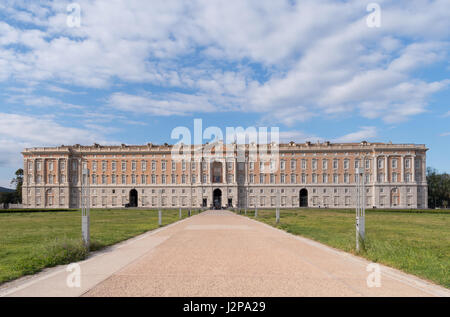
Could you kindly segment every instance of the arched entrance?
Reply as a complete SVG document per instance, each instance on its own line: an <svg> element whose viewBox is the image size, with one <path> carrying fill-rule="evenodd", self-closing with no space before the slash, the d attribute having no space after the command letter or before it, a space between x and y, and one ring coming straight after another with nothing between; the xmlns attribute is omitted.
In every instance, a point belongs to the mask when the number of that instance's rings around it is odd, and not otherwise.
<svg viewBox="0 0 450 317"><path fill-rule="evenodd" d="M222 205L222 191L219 189L215 189L213 192L213 205L214 209L221 209Z"/></svg>
<svg viewBox="0 0 450 317"><path fill-rule="evenodd" d="M304 188L300 190L299 197L299 206L302 207L308 207L308 193L307 189Z"/></svg>
<svg viewBox="0 0 450 317"><path fill-rule="evenodd" d="M132 189L130 192L129 197L129 203L130 207L138 207L138 193L136 189Z"/></svg>

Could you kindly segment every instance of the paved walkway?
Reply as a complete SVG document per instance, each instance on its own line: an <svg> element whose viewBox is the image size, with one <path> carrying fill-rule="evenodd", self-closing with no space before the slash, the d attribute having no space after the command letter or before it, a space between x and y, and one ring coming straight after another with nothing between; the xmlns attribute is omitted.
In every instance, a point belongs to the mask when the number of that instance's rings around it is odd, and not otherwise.
<svg viewBox="0 0 450 317"><path fill-rule="evenodd" d="M450 296L450 291L399 271L381 266L381 287L368 287L366 282L369 274L366 270L368 261L303 238L294 236L253 220L225 211L208 211L125 242L81 262L81 288L68 288L66 282L68 274L64 267L58 267L24 280L20 280L0 289L0 295L11 296L197 296Z"/></svg>

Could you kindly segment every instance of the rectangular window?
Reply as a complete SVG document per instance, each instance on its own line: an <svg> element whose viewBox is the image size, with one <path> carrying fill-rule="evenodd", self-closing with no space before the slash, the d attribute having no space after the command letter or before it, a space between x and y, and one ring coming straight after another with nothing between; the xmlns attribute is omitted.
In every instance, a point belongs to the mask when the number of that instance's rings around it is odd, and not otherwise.
<svg viewBox="0 0 450 317"><path fill-rule="evenodd" d="M292 184L296 184L297 180L296 179L296 174L291 174L291 178L290 183Z"/></svg>
<svg viewBox="0 0 450 317"><path fill-rule="evenodd" d="M142 171L146 171L147 169L147 161L143 160L141 162L141 169Z"/></svg>
<svg viewBox="0 0 450 317"><path fill-rule="evenodd" d="M322 163L322 169L324 170L328 169L328 160L323 160Z"/></svg>
<svg viewBox="0 0 450 317"><path fill-rule="evenodd" d="M410 168L410 159L405 159L405 168Z"/></svg>
<svg viewBox="0 0 450 317"><path fill-rule="evenodd" d="M312 169L315 170L317 169L317 159L313 159L312 162Z"/></svg>
<svg viewBox="0 0 450 317"><path fill-rule="evenodd" d="M392 159L392 168L397 168L397 159Z"/></svg>
<svg viewBox="0 0 450 317"><path fill-rule="evenodd" d="M151 165L152 171L156 171L156 161L152 161Z"/></svg>
<svg viewBox="0 0 450 317"><path fill-rule="evenodd" d="M122 161L121 163L121 167L122 171L126 171L127 167L127 162L126 161Z"/></svg>
<svg viewBox="0 0 450 317"><path fill-rule="evenodd" d="M102 184L106 184L106 175L102 175Z"/></svg>
<svg viewBox="0 0 450 317"><path fill-rule="evenodd" d="M147 184L147 176L145 175L141 175L141 184L145 184L143 185Z"/></svg>
<svg viewBox="0 0 450 317"><path fill-rule="evenodd" d="M166 169L166 163L167 165L166 161L162 161L161 163L161 167L162 171L165 171Z"/></svg>
<svg viewBox="0 0 450 317"><path fill-rule="evenodd" d="M333 174L333 182L334 184L338 184L338 174Z"/></svg>
<svg viewBox="0 0 450 317"><path fill-rule="evenodd" d="M264 174L261 173L260 175L260 179L259 183L262 184L264 184L265 183L264 178Z"/></svg>
<svg viewBox="0 0 450 317"><path fill-rule="evenodd" d="M313 173L312 176L312 181L313 183L317 183L317 174Z"/></svg>
<svg viewBox="0 0 450 317"><path fill-rule="evenodd" d="M132 161L132 166L131 164L132 171L136 171L136 165L137 167L136 161Z"/></svg>
<svg viewBox="0 0 450 317"><path fill-rule="evenodd" d="M291 170L294 170L292 171L296 170L297 160L293 159L290 161L291 166Z"/></svg>
<svg viewBox="0 0 450 317"><path fill-rule="evenodd" d="M302 169L306 169L307 167L307 163L306 159L302 159L301 163L301 167Z"/></svg>
<svg viewBox="0 0 450 317"><path fill-rule="evenodd" d="M116 161L112 161L111 165L112 169L112 171L116 171L117 167L117 162Z"/></svg>
<svg viewBox="0 0 450 317"><path fill-rule="evenodd" d="M116 184L116 175L114 174L112 174L112 179L111 177L112 182L111 180L112 184Z"/></svg>
<svg viewBox="0 0 450 317"><path fill-rule="evenodd" d="M122 175L121 179L122 177L121 182L122 184L126 184L126 175Z"/></svg>
<svg viewBox="0 0 450 317"><path fill-rule="evenodd" d="M281 174L280 176L280 180L283 185L286 181L285 180L285 174Z"/></svg>
<svg viewBox="0 0 450 317"><path fill-rule="evenodd" d="M301 178L301 182L302 184L306 184L306 174L304 173L302 173Z"/></svg>
<svg viewBox="0 0 450 317"><path fill-rule="evenodd" d="M103 172L107 170L107 162L106 161L102 161L102 170Z"/></svg>
<svg viewBox="0 0 450 317"><path fill-rule="evenodd" d="M156 175L152 174L151 176L152 184L156 184Z"/></svg>
<svg viewBox="0 0 450 317"><path fill-rule="evenodd" d="M49 162L49 171L53 171L53 162Z"/></svg>
<svg viewBox="0 0 450 317"><path fill-rule="evenodd" d="M131 176L132 182L132 184L136 184L136 175L132 174Z"/></svg>
<svg viewBox="0 0 450 317"><path fill-rule="evenodd" d="M338 159L334 159L333 162L333 169L338 169L338 161L339 163Z"/></svg>
<svg viewBox="0 0 450 317"><path fill-rule="evenodd" d="M275 183L275 175L274 174L270 174L270 183L273 184Z"/></svg>
<svg viewBox="0 0 450 317"><path fill-rule="evenodd" d="M367 159L365 161L365 167L366 169L370 169L370 161L371 160Z"/></svg>
<svg viewBox="0 0 450 317"><path fill-rule="evenodd" d="M348 169L349 167L349 161L350 160L346 159L344 161L344 169Z"/></svg>
<svg viewBox="0 0 450 317"><path fill-rule="evenodd" d="M323 174L322 177L322 183L326 184L327 182L328 184L328 174Z"/></svg>
<svg viewBox="0 0 450 317"><path fill-rule="evenodd" d="M281 170L285 170L285 160L281 160L280 163L280 168Z"/></svg>

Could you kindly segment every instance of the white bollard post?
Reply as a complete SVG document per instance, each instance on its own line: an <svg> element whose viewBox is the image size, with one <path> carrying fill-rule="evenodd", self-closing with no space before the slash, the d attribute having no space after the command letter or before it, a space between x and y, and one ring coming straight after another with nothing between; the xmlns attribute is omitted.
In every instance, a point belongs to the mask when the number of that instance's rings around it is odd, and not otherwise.
<svg viewBox="0 0 450 317"><path fill-rule="evenodd" d="M159 226L163 225L162 224L162 211L160 208L158 211L158 219L159 217L158 222Z"/></svg>
<svg viewBox="0 0 450 317"><path fill-rule="evenodd" d="M182 217L182 214L181 207L179 209L179 219L183 218Z"/></svg>

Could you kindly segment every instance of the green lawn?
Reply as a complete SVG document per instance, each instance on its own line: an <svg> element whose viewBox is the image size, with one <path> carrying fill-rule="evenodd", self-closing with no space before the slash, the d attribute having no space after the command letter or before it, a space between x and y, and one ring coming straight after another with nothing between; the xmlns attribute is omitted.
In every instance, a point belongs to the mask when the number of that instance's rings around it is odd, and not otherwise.
<svg viewBox="0 0 450 317"><path fill-rule="evenodd" d="M445 211L420 213L416 212L385 210L368 210L366 214L366 237L365 250L358 254L370 260L387 265L421 277L450 288L450 211ZM275 210L258 210L258 220L297 235L301 235L348 252L355 253L355 210L307 209L298 209L296 210L281 210L280 223L276 225L275 218ZM247 216L254 218L254 210L248 210Z"/></svg>
<svg viewBox="0 0 450 317"><path fill-rule="evenodd" d="M78 261L86 257L87 253L81 242L81 211L57 212L35 212L0 213L0 284L27 274L34 274L43 268ZM158 210L139 210L129 209L115 210L91 210L90 216L91 226L91 249L96 250L122 241L158 227ZM178 210L162 210L162 225L166 225L179 220ZM182 210L183 218L187 217L187 210Z"/></svg>

